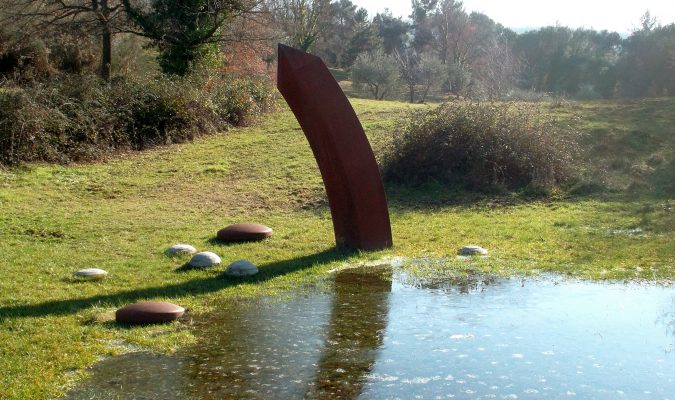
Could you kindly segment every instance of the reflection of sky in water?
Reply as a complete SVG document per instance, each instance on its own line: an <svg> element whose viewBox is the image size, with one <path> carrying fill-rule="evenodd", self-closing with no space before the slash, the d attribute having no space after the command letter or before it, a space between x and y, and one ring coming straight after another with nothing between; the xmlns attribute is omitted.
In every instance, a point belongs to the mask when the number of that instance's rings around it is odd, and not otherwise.
<svg viewBox="0 0 675 400"><path fill-rule="evenodd" d="M675 301L672 288L597 284L563 281L556 285L550 281L510 280L463 295L446 290L420 290L394 282L391 294L387 329L379 356L362 394L361 398L447 398L557 398L636 399L675 398L675 337L671 329L675 316Z"/></svg>
<svg viewBox="0 0 675 400"><path fill-rule="evenodd" d="M107 360L94 368L91 377L67 397L73 399L95 398L100 399L190 398L199 399L242 398L279 399L314 398L410 399L465 398L527 399L531 398L654 399L675 399L675 288L564 281L512 279L460 287L436 282L432 287L369 279L366 283L353 275L347 279L339 279L333 294L308 294L288 301L228 303L211 315L195 322L199 343L167 358L140 353Z"/></svg>

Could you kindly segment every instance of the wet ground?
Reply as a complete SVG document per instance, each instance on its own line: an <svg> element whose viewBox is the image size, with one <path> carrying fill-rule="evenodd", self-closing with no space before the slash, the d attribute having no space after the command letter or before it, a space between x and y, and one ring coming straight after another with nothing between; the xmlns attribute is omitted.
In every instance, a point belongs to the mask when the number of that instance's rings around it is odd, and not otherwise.
<svg viewBox="0 0 675 400"><path fill-rule="evenodd" d="M446 398L545 399L572 398L595 399L675 399L675 288L644 284L597 283L557 278L473 278L422 280L378 266L337 272L333 291L309 293L287 300L226 303L196 323L197 344L169 357L136 352L107 360L92 368L90 377L68 395L67 399L216 399L239 398L266 399L334 399L338 398L387 399L442 399Z"/></svg>

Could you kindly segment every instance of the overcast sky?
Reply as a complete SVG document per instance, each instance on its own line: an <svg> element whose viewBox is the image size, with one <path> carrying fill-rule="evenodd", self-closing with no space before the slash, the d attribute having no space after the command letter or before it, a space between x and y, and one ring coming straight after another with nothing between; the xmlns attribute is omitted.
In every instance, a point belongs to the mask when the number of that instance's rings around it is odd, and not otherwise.
<svg viewBox="0 0 675 400"><path fill-rule="evenodd" d="M639 25L639 18L648 10L663 25L675 22L675 0L634 0L630 1L620 0L463 0L467 12L476 11L481 12L507 27L514 29L531 28L559 24L564 26L592 28L598 30L605 29L624 33L629 32ZM353 3L367 9L371 17L386 8L390 9L394 15L406 17L410 14L411 4L410 0L352 0Z"/></svg>

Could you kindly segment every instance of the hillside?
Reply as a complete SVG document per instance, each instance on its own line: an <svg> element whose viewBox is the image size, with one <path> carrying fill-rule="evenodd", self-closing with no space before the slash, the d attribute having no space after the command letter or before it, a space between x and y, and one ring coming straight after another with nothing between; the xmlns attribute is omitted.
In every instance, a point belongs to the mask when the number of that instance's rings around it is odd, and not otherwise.
<svg viewBox="0 0 675 400"><path fill-rule="evenodd" d="M319 172L305 138L291 113L285 108L266 117L257 125L199 139L195 142L124 155L105 162L80 165L33 165L11 170L0 170L0 371L0 399L44 399L59 395L90 365L102 357L140 348L169 352L196 339L188 322L127 329L112 323L112 312L119 306L139 299L166 299L186 307L191 314L209 311L216 300L275 295L320 282L328 270L342 263L389 256L453 258L447 268L487 270L505 274L555 272L584 278L671 280L675 277L675 262L673 205L675 100L643 100L638 102L546 104L541 106L564 121L572 121L587 132L584 143L590 163L586 175L595 179L578 187L575 194L554 199L528 200L516 195L490 197L465 194L431 184L417 189L387 186L395 248L374 254L350 254L334 250L333 232ZM398 119L413 106L401 103L352 100L377 153ZM276 231L273 237L265 242L226 246L212 241L216 231L228 224L247 221L264 223ZM176 271L188 258L170 259L162 251L174 243L191 243L201 250L213 250L223 258L223 268L205 271ZM221 277L222 270L230 262L246 257L262 268L255 278L243 280ZM458 248L473 243L491 250L491 258L469 266L453 259ZM93 267L106 269L111 275L99 283L78 283L69 278L74 270Z"/></svg>

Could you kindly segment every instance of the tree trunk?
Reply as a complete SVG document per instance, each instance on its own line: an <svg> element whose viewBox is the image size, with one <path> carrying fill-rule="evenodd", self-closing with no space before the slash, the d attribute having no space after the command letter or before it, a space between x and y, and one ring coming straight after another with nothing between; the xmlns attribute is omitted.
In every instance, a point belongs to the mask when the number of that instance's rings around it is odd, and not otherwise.
<svg viewBox="0 0 675 400"><path fill-rule="evenodd" d="M421 98L420 103L424 103L425 102L427 97L430 90L431 84L430 84L426 86Z"/></svg>
<svg viewBox="0 0 675 400"><path fill-rule="evenodd" d="M103 80L109 81L111 73L112 53L112 34L108 25L103 27L102 37L102 47L101 64L100 75Z"/></svg>
<svg viewBox="0 0 675 400"><path fill-rule="evenodd" d="M108 6L108 0L92 0L94 10L98 10L98 6L100 3L100 19L102 31L101 35L102 45L101 64L100 75L103 80L108 81L110 80L112 59L112 33L110 23L110 10Z"/></svg>

